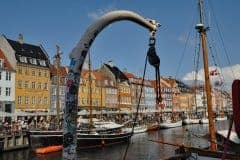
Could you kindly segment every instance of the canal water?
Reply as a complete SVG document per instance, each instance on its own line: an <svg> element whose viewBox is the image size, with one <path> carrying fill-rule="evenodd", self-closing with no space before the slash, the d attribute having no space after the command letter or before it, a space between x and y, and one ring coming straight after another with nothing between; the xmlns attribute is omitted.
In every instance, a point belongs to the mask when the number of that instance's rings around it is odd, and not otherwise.
<svg viewBox="0 0 240 160"><path fill-rule="evenodd" d="M191 146L204 148L209 146L209 142L205 139L200 137L204 136L208 131L208 125L191 125L170 129L156 131L145 133L137 134L132 137L131 142L128 149L127 160L158 160L166 158L175 155L175 147L169 145L165 145L150 141L148 140L158 140L176 144L180 144L191 145ZM112 145L114 146L95 149L90 149L77 152L80 160L122 160L126 149L127 144ZM38 155L34 153L31 149L23 149L25 150L14 151L10 152L0 153L0 160L61 160L61 152L57 152L49 154L43 155ZM217 130L228 129L228 121L222 121L216 123ZM208 158L198 158L201 159L210 159Z"/></svg>

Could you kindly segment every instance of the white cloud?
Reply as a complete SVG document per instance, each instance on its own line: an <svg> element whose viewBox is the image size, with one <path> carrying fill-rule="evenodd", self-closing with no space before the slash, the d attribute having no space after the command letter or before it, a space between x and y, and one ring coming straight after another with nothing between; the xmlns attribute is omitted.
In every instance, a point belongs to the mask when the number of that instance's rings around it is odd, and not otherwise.
<svg viewBox="0 0 240 160"><path fill-rule="evenodd" d="M233 80L236 79L240 79L240 64L236 64L238 65L229 66L221 68L217 67L218 68L211 66L210 68L209 66L209 71L211 71L215 69L221 74L217 76L210 76L211 80L211 83L214 84L217 82L221 82L222 81L226 89L230 90L232 85ZM193 71L189 73L186 73L183 77L183 81L193 81L194 79L195 71ZM204 75L204 71L203 68L198 71L197 80L201 81L205 81Z"/></svg>
<svg viewBox="0 0 240 160"><path fill-rule="evenodd" d="M111 11L116 10L115 6L113 5L109 5L104 8L98 9L97 10L93 12L89 12L88 15L88 17L94 20L98 19L100 17L104 14Z"/></svg>

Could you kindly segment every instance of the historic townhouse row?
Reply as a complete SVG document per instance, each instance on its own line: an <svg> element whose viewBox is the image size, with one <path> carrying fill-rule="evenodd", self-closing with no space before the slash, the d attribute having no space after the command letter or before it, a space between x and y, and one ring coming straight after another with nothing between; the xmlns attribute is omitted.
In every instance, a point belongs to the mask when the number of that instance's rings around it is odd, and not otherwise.
<svg viewBox="0 0 240 160"><path fill-rule="evenodd" d="M156 84L156 80L144 80L140 102L139 99L141 91L142 79L131 73L127 72L123 72L111 62L102 64L100 68L92 71L84 70L81 74L78 103L79 109L92 107L94 109L101 110L103 109L124 111L135 110L139 102L140 110L153 110L158 109L167 112L202 111L206 110L206 102L203 87L189 87L180 81L170 77L161 77L160 83L161 87L162 103L156 106L155 94ZM56 112L57 98L57 73L56 64L51 65L48 55L41 45L36 45L25 43L22 35L19 35L18 41L8 39L3 34L0 38L0 111L10 112L13 113L17 111L29 111L33 112L40 111ZM229 94L220 90L212 89L213 108L215 112L222 110L228 110L231 106L231 98ZM67 67L60 66L59 71L59 106L61 112L65 105L65 95L67 71ZM89 81L91 78L91 84Z"/></svg>

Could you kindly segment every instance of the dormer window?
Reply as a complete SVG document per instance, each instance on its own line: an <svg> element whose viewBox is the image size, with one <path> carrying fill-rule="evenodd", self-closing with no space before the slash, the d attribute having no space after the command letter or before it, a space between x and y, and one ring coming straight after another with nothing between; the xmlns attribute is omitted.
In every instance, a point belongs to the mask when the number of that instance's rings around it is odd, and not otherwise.
<svg viewBox="0 0 240 160"><path fill-rule="evenodd" d="M104 81L105 85L108 85L108 80L106 80Z"/></svg>
<svg viewBox="0 0 240 160"><path fill-rule="evenodd" d="M0 68L3 68L4 66L4 59L0 59Z"/></svg>
<svg viewBox="0 0 240 160"><path fill-rule="evenodd" d="M36 65L37 64L37 60L35 58L31 58L30 60L31 64L35 64Z"/></svg>
<svg viewBox="0 0 240 160"><path fill-rule="evenodd" d="M20 62L27 63L27 57L21 56L20 58Z"/></svg>
<svg viewBox="0 0 240 160"><path fill-rule="evenodd" d="M46 64L45 60L39 60L40 65L42 66L46 66Z"/></svg>

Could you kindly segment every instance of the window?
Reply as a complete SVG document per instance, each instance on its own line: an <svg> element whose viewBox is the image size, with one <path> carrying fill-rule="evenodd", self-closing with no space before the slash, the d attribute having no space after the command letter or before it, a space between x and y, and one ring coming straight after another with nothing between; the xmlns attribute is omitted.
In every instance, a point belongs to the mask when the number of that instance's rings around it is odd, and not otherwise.
<svg viewBox="0 0 240 160"><path fill-rule="evenodd" d="M28 63L27 62L27 57L22 56L19 58L20 62Z"/></svg>
<svg viewBox="0 0 240 160"><path fill-rule="evenodd" d="M32 76L35 76L35 69L32 69Z"/></svg>
<svg viewBox="0 0 240 160"><path fill-rule="evenodd" d="M48 72L46 70L44 73L45 77L48 77Z"/></svg>
<svg viewBox="0 0 240 160"><path fill-rule="evenodd" d="M1 79L1 73L3 72L0 72L0 81Z"/></svg>
<svg viewBox="0 0 240 160"><path fill-rule="evenodd" d="M2 59L0 59L0 68L3 68L4 66L4 60Z"/></svg>
<svg viewBox="0 0 240 160"><path fill-rule="evenodd" d="M65 95L65 88L63 87L60 89L61 95Z"/></svg>
<svg viewBox="0 0 240 160"><path fill-rule="evenodd" d="M18 104L22 104L22 96L18 96Z"/></svg>
<svg viewBox="0 0 240 160"><path fill-rule="evenodd" d="M11 88L7 87L6 88L6 96L10 96L11 94Z"/></svg>
<svg viewBox="0 0 240 160"><path fill-rule="evenodd" d="M36 97L34 95L32 98L32 103L33 105L36 104Z"/></svg>
<svg viewBox="0 0 240 160"><path fill-rule="evenodd" d="M11 72L6 72L6 80L7 80L11 81Z"/></svg>
<svg viewBox="0 0 240 160"><path fill-rule="evenodd" d="M44 83L44 89L47 90L48 90L48 84L46 83Z"/></svg>
<svg viewBox="0 0 240 160"><path fill-rule="evenodd" d="M41 77L41 73L42 74L40 69L39 72L39 77Z"/></svg>
<svg viewBox="0 0 240 160"><path fill-rule="evenodd" d="M25 75L29 75L29 71L27 67L25 69Z"/></svg>
<svg viewBox="0 0 240 160"><path fill-rule="evenodd" d="M38 99L38 104L42 104L42 98L40 96Z"/></svg>
<svg viewBox="0 0 240 160"><path fill-rule="evenodd" d="M35 89L36 87L35 82L32 82L32 89Z"/></svg>
<svg viewBox="0 0 240 160"><path fill-rule="evenodd" d="M41 89L41 83L39 81L38 85L38 89Z"/></svg>
<svg viewBox="0 0 240 160"><path fill-rule="evenodd" d="M31 64L35 64L36 66L37 62L35 58L31 58L30 61Z"/></svg>
<svg viewBox="0 0 240 160"><path fill-rule="evenodd" d="M18 80L18 88L22 88L22 80Z"/></svg>
<svg viewBox="0 0 240 160"><path fill-rule="evenodd" d="M29 88L29 81L25 81L25 88Z"/></svg>
<svg viewBox="0 0 240 160"><path fill-rule="evenodd" d="M45 60L39 60L40 65L42 66L46 66L46 64Z"/></svg>
<svg viewBox="0 0 240 160"><path fill-rule="evenodd" d="M25 104L29 104L29 96L26 96L25 99Z"/></svg>
<svg viewBox="0 0 240 160"><path fill-rule="evenodd" d="M47 105L48 103L48 98L46 97L44 97L44 104Z"/></svg>
<svg viewBox="0 0 240 160"><path fill-rule="evenodd" d="M22 74L22 67L20 65L18 68L18 73L21 74Z"/></svg>
<svg viewBox="0 0 240 160"><path fill-rule="evenodd" d="M108 85L108 80L104 80L104 84L107 85Z"/></svg>

